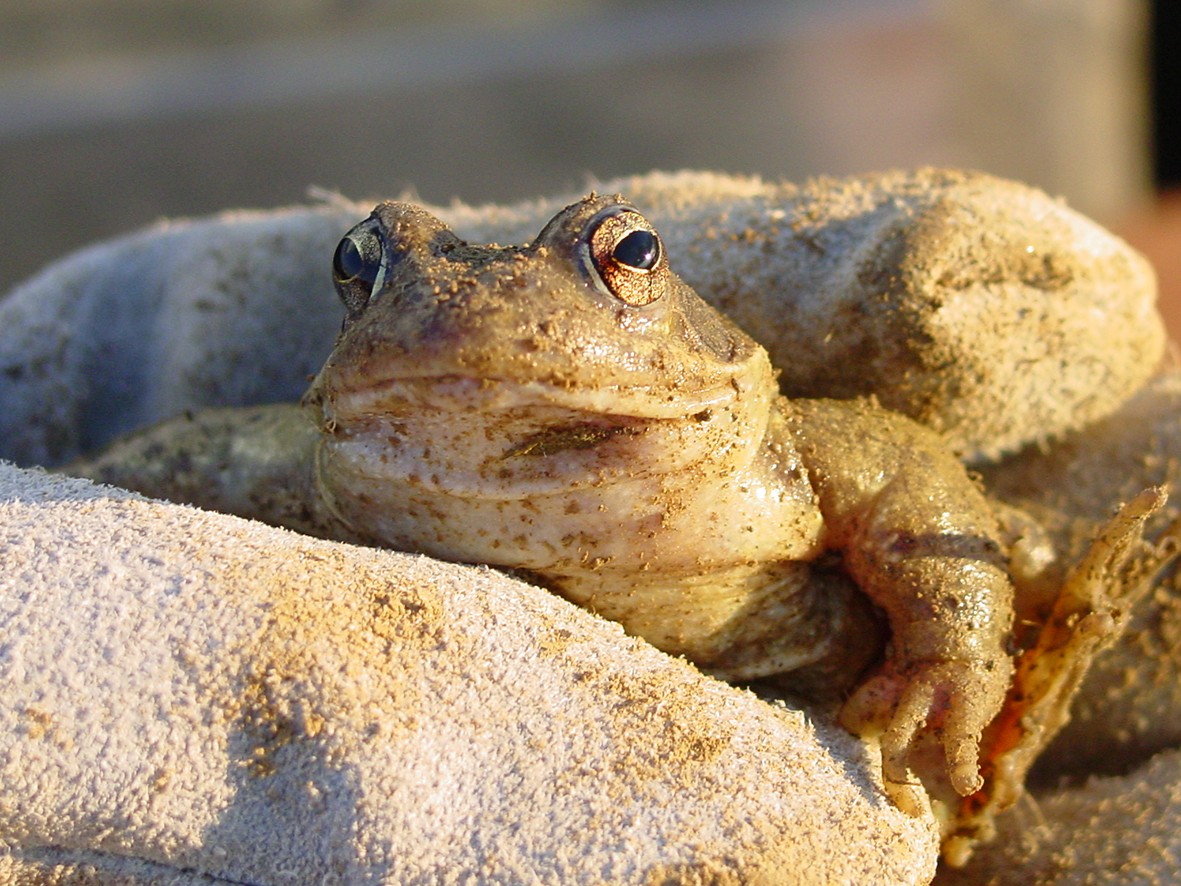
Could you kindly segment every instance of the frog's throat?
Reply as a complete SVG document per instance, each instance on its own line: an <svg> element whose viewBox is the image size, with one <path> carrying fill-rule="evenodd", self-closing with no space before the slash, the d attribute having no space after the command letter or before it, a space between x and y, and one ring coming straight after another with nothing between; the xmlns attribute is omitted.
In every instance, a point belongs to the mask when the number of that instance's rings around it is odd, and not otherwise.
<svg viewBox="0 0 1181 886"><path fill-rule="evenodd" d="M595 496L620 497L652 484L680 483L690 469L713 484L750 463L766 434L776 391L768 385L746 389L735 379L704 389L576 389L537 382L509 383L447 375L423 379L401 379L310 399L309 407L321 410L320 480L327 500L337 496L383 502L367 512L388 508L406 510L414 502L425 511L438 511L482 501L517 502L575 496L570 507L590 507Z"/></svg>
<svg viewBox="0 0 1181 886"><path fill-rule="evenodd" d="M677 475L710 461L725 464L707 472L710 478L748 464L764 433L734 419L731 409L705 410L694 416L663 419L640 418L614 414L589 414L553 407L456 414L449 410L406 413L404 417L377 417L356 421L321 435L319 453L321 481L329 495L338 488L353 490L348 494L476 501L511 501L582 493L603 496L608 488L653 482L662 476Z"/></svg>

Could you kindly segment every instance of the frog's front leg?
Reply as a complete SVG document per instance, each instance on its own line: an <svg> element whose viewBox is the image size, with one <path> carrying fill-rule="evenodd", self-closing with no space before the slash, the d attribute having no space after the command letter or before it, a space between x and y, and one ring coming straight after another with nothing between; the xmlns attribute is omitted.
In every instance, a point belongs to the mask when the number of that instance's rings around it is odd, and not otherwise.
<svg viewBox="0 0 1181 886"><path fill-rule="evenodd" d="M961 796L981 787L978 757L982 732L1002 706L1013 668L1006 650L1012 618L1013 590L996 520L986 498L935 434L904 418L863 402L799 401L785 406L790 433L805 461L825 519L829 546L841 551L846 571L886 614L892 632L885 662L857 688L842 710L842 723L855 732L880 735L885 786L899 807L916 814L927 805L912 771L930 788L947 782ZM929 735L941 746L943 761L931 761L921 754Z"/></svg>
<svg viewBox="0 0 1181 886"><path fill-rule="evenodd" d="M315 453L321 434L302 407L289 403L264 406L214 409L191 415L183 415L122 437L98 455L74 461L60 468L62 472L133 490L151 496L284 526L315 536L357 540L325 507L315 476Z"/></svg>

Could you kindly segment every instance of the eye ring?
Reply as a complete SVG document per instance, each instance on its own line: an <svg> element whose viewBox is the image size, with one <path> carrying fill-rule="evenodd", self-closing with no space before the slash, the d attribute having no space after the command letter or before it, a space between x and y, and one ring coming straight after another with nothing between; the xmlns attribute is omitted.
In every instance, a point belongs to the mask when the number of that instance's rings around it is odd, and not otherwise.
<svg viewBox="0 0 1181 886"><path fill-rule="evenodd" d="M665 294L667 283L667 266L662 241L653 227L639 212L627 207L617 207L592 219L586 236L591 264L598 279L609 293L629 306L640 307L653 303Z"/></svg>

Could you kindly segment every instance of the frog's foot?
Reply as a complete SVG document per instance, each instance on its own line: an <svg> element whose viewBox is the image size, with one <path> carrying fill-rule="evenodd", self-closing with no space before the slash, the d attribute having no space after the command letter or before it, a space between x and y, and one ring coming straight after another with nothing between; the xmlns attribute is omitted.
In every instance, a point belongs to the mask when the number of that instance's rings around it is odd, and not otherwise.
<svg viewBox="0 0 1181 886"><path fill-rule="evenodd" d="M975 844L995 836L995 817L1023 796L1025 775L1043 749L1069 719L1070 705L1095 657L1116 642L1125 629L1136 603L1157 587L1161 573L1173 565L1181 554L1181 517L1174 520L1151 544L1144 536L1148 519L1165 507L1166 490L1152 486L1128 501L1098 532L1083 558L1072 568L1034 645L1019 655L1007 701L984 737L982 759L985 781L981 791L963 800L947 824L943 849L944 859L957 868L968 862Z"/></svg>
<svg viewBox="0 0 1181 886"><path fill-rule="evenodd" d="M1005 669L970 660L918 661L899 663L892 660L860 686L842 708L840 718L843 726L864 737L877 737L881 746L883 783L889 798L909 815L920 815L930 809L927 792L934 784L948 784L961 797L977 792L983 784L979 769L979 750L982 733L1001 705L1009 680ZM932 744L938 752L932 755Z"/></svg>

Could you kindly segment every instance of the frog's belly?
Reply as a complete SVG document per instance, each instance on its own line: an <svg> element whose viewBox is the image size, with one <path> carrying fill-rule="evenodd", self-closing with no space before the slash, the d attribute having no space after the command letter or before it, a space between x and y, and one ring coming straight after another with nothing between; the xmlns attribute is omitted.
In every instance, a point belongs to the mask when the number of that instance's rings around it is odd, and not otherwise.
<svg viewBox="0 0 1181 886"><path fill-rule="evenodd" d="M319 480L332 510L357 533L387 547L426 553L444 559L526 570L572 601L623 625L629 632L670 653L684 655L724 677L747 679L798 669L829 653L834 613L815 611L821 600L810 564L823 550L823 523L810 486L799 471L768 469L784 461L772 454L757 457L749 467L722 476L682 471L667 475L623 477L613 481L512 497L457 493L455 482L443 489L428 477L382 474L379 460L353 456L357 449L341 447L320 452Z"/></svg>
<svg viewBox="0 0 1181 886"><path fill-rule="evenodd" d="M623 625L628 633L639 636L668 653L686 657L724 679L748 680L800 669L828 655L832 640L832 616L809 561L776 561L700 574L618 582L609 569L568 583L559 577L556 589L588 609Z"/></svg>

